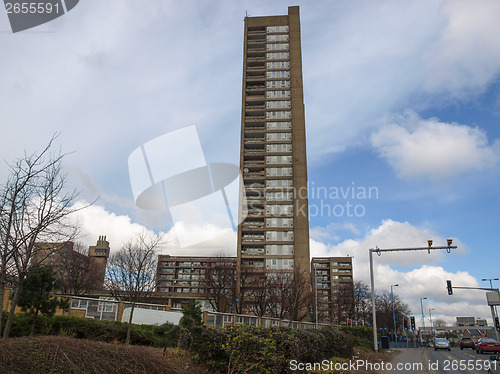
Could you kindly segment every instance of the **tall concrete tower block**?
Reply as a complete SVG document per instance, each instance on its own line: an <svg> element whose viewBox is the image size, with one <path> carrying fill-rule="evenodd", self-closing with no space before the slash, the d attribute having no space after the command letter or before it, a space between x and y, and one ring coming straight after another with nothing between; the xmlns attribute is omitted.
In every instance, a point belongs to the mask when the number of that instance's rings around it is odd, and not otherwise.
<svg viewBox="0 0 500 374"><path fill-rule="evenodd" d="M239 274L255 277L260 273L291 273L300 268L309 280L310 264L307 178L306 140L302 69L299 6L288 7L288 15L245 17L244 45L240 169L244 179L241 188L245 192L248 214L244 222L239 225L237 249Z"/></svg>
<svg viewBox="0 0 500 374"><path fill-rule="evenodd" d="M96 273L96 278L97 282L96 287L98 289L102 289L104 283L104 279L106 270L107 261L109 257L110 253L110 248L109 243L106 239L106 236L99 236L96 246L89 246L89 254L91 265L93 269Z"/></svg>

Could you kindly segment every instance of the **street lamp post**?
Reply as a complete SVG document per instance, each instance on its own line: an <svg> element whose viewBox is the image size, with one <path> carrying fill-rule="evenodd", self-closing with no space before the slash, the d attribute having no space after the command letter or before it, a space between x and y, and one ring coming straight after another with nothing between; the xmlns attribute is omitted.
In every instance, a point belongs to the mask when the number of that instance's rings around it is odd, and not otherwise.
<svg viewBox="0 0 500 374"><path fill-rule="evenodd" d="M397 334L396 322L395 313L394 296L393 291L393 287L400 286L397 284L393 285L391 285L391 294L392 304L393 314L394 328L395 340L396 348L398 347Z"/></svg>
<svg viewBox="0 0 500 374"><path fill-rule="evenodd" d="M423 307L423 300L425 300L428 298L426 297L422 298L420 298L421 307L422 315L423 330L421 335L422 343L423 345L425 330L425 317Z"/></svg>
<svg viewBox="0 0 500 374"><path fill-rule="evenodd" d="M315 296L315 325L316 331L318 328L318 305L317 286L317 269L318 268L314 267L314 278Z"/></svg>
<svg viewBox="0 0 500 374"><path fill-rule="evenodd" d="M372 307L373 329L373 333L374 351L378 353L378 344L377 331L376 316L375 293L374 283L373 260L373 252L380 256L384 252L414 251L427 250L430 255L431 250L441 249L445 249L449 254L452 248L456 250L457 246L452 246L452 239L446 239L447 243L447 246L442 246L432 247L432 240L428 240L428 247L404 248L383 249L377 248L379 247L369 249L370 272L371 290Z"/></svg>
<svg viewBox="0 0 500 374"><path fill-rule="evenodd" d="M434 333L432 320L432 316L431 311L436 309L432 308L429 308L430 319L431 329L431 338L435 337L434 336Z"/></svg>
<svg viewBox="0 0 500 374"><path fill-rule="evenodd" d="M483 278L482 281L489 281L490 283L490 288L493 288L492 283L493 280L499 280L499 278Z"/></svg>

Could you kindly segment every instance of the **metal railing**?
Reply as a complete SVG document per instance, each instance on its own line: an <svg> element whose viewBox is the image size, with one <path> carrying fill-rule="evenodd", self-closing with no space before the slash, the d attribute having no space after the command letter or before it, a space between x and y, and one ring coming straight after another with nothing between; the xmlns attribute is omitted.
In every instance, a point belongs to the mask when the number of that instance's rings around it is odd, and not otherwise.
<svg viewBox="0 0 500 374"><path fill-rule="evenodd" d="M225 313L205 311L203 314L203 320L207 326L218 328L222 328L228 326L247 326L270 327L285 327L295 329L309 330L316 328L316 324L312 322L294 321L269 317L261 317L250 315L244 315ZM330 324L318 323L318 328L324 328L328 326L334 326Z"/></svg>

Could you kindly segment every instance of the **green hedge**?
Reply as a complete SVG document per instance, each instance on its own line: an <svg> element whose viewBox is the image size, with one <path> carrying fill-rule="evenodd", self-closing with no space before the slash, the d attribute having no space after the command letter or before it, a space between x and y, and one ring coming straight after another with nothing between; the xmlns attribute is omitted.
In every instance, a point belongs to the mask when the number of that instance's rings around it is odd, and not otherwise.
<svg viewBox="0 0 500 374"><path fill-rule="evenodd" d="M363 347L369 349L373 349L373 328L365 326L358 326L348 327L344 326L340 327L341 331L348 335L352 336L355 346Z"/></svg>
<svg viewBox="0 0 500 374"><path fill-rule="evenodd" d="M77 338L109 342L125 342L127 327L126 323L95 320L84 318L65 316L56 316L50 317L38 316L37 335L57 335L68 336ZM131 340L131 344L161 347L172 347L177 346L180 328L172 324L168 323L160 326L144 325L132 325ZM20 337L29 335L31 327L31 317L23 313L17 313L14 318L10 335L12 337ZM2 328L4 328L7 317L7 312L3 311L3 317Z"/></svg>
<svg viewBox="0 0 500 374"><path fill-rule="evenodd" d="M300 330L285 328L239 327L227 327L223 329L196 327L189 330L183 330L181 338L181 346L191 352L194 359L206 365L215 372L244 372L248 370L253 373L268 373L272 372L283 373L291 372L289 368L290 360L296 360L302 362L317 362L334 357L351 357L353 350L353 339L332 327L320 330Z"/></svg>

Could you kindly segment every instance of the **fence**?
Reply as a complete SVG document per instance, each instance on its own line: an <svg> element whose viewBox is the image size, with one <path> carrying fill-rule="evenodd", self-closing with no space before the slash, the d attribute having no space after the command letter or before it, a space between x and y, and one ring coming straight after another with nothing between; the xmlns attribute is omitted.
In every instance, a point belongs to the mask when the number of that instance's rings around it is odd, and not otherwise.
<svg viewBox="0 0 500 374"><path fill-rule="evenodd" d="M102 297L98 299L78 296L71 296L71 311L79 311L82 317L94 319L113 321L121 321L124 309L132 305L128 302L118 301L112 298ZM181 309L177 309L171 308L165 305L144 303L136 303L134 308L141 309L146 309L164 311L181 311ZM79 314L77 312L73 314Z"/></svg>
<svg viewBox="0 0 500 374"><path fill-rule="evenodd" d="M250 315L242 315L209 311L203 311L203 320L207 326L222 328L226 326L246 326L279 327L286 327L296 329L308 330L316 328L316 324L311 322L295 321L288 320L269 317L261 317ZM98 299L78 296L73 296L71 299L71 311L79 311L83 317L93 319L113 321L121 321L124 309L131 306L129 302L118 301L111 298L103 297ZM135 308L140 309L147 309L163 311L173 311L180 312L182 309L175 308L171 308L165 305L142 303L136 303ZM330 324L318 323L318 328L323 328L327 326L333 326Z"/></svg>
<svg viewBox="0 0 500 374"><path fill-rule="evenodd" d="M226 326L251 326L274 327L287 327L297 329L307 330L316 328L316 324L311 322L293 321L267 317L261 317L249 315L243 315L205 311L203 314L203 320L207 326L222 328ZM327 326L333 326L329 324L318 323L318 328L323 328Z"/></svg>

